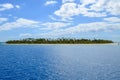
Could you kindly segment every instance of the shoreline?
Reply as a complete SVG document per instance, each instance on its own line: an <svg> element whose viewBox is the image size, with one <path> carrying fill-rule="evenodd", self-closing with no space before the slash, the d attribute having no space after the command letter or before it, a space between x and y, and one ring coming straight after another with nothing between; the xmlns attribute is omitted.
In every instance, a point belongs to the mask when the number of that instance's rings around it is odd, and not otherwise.
<svg viewBox="0 0 120 80"><path fill-rule="evenodd" d="M118 45L118 43L104 43L96 44L98 43L86 44L11 44L3 43L3 45Z"/></svg>

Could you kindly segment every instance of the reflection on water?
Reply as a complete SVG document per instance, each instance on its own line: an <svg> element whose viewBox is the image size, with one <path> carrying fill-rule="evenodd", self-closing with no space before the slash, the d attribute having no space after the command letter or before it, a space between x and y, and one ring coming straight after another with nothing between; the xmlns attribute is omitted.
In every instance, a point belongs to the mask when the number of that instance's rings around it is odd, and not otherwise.
<svg viewBox="0 0 120 80"><path fill-rule="evenodd" d="M120 46L112 45L0 45L0 80L120 80Z"/></svg>

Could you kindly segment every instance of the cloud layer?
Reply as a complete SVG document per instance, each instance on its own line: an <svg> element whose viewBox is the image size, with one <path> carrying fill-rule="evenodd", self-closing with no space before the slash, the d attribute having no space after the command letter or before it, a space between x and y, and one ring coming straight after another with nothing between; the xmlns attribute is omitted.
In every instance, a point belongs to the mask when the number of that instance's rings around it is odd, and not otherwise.
<svg viewBox="0 0 120 80"><path fill-rule="evenodd" d="M120 1L118 0L59 0L61 1L55 0L48 0L43 2L42 8L47 9L47 8L50 10L38 10L40 14L38 15L37 13L37 17L38 18L34 17L37 11L29 13L22 13L26 15L26 16L22 17L24 16L20 14L17 16L16 17L17 13L15 16L11 14L13 16L8 16L10 15L9 13L7 17L2 16L7 14L3 12L7 11L9 11L8 12L13 9L16 8L22 11L23 6L21 7L20 5L9 3L0 4L0 12L2 12L5 14L0 14L0 32L3 31L7 31L19 29L24 29L26 28L32 30L32 29L36 30L36 33L29 33L27 32L19 34L20 37L32 37L33 35L36 36L53 36L51 37L62 36L71 35L78 34L78 35L85 32L85 33L94 32L110 32L120 30ZM30 12L31 11L33 10L28 10L28 7L25 8ZM50 5L54 5L58 7L57 8L53 6ZM36 8L41 6L35 6L35 10ZM43 21L38 19L42 19L40 18L44 19ZM44 11L47 13L42 13ZM47 6L51 6L52 7L47 7ZM12 18L12 19L9 18L13 17ZM54 8L56 9L51 9ZM48 18L45 17L47 16ZM59 8L58 6L59 4ZM19 9L20 8L22 9ZM14 17L16 18L13 18Z"/></svg>
<svg viewBox="0 0 120 80"><path fill-rule="evenodd" d="M63 0L63 3L59 10L55 11L54 14L62 18L63 19L70 19L71 17L81 15L89 17L104 17L109 15L113 15L117 16L120 15L120 9L119 11L120 7L120 1L118 0L80 0L80 2L78 3L76 3L76 0Z"/></svg>
<svg viewBox="0 0 120 80"><path fill-rule="evenodd" d="M36 21L26 19L22 18L17 19L15 22L8 22L0 26L0 31L9 30L11 30L17 28L26 28L37 27L38 22Z"/></svg>

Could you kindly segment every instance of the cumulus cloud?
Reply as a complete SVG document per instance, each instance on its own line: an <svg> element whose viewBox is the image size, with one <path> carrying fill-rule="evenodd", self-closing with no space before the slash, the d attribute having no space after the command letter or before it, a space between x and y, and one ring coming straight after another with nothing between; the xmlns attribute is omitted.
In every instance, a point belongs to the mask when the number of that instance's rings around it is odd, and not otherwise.
<svg viewBox="0 0 120 80"><path fill-rule="evenodd" d="M8 10L14 8L14 6L13 5L9 3L4 3L6 4L0 4L0 11Z"/></svg>
<svg viewBox="0 0 120 80"><path fill-rule="evenodd" d="M117 15L115 16L120 15L120 9L119 11L120 7L120 1L118 0L108 0L110 1L106 2L106 6L105 7L106 11L110 13L112 15Z"/></svg>
<svg viewBox="0 0 120 80"><path fill-rule="evenodd" d="M32 28L41 29L44 30L42 29L47 30L55 30L60 29L66 27L70 25L70 23L60 22L40 22L32 20L30 20L22 18L18 18L16 21L12 22L7 22L5 23L0 25L0 31L9 30L15 29L18 28ZM0 18L1 21L6 21L6 19L4 18Z"/></svg>
<svg viewBox="0 0 120 80"><path fill-rule="evenodd" d="M52 5L57 3L57 1L51 0L52 1L47 1L45 4L45 6Z"/></svg>
<svg viewBox="0 0 120 80"><path fill-rule="evenodd" d="M8 22L2 25L0 25L0 31L7 30L9 30L17 28L28 28L26 27L32 28L37 27L38 22L36 21L26 19L22 18L17 19L15 22Z"/></svg>
<svg viewBox="0 0 120 80"><path fill-rule="evenodd" d="M62 18L63 19L71 19L71 17L76 16L81 14L85 16L92 17L102 17L106 16L106 14L102 12L102 13L91 11L89 13L89 9L82 5L79 5L75 3L66 3L62 5L60 9L54 12L54 14Z"/></svg>
<svg viewBox="0 0 120 80"><path fill-rule="evenodd" d="M77 4L73 3L66 3L62 5L60 9L60 10L55 11L55 13L54 14L63 18L68 18L68 20L71 16L78 15L79 14L79 10L77 8Z"/></svg>
<svg viewBox="0 0 120 80"><path fill-rule="evenodd" d="M120 9L119 11L120 7L120 1L118 0L80 0L80 2L78 3L74 2L77 0L70 0L70 3L69 0L63 0L64 3L62 5L59 10L55 11L54 14L62 18L62 19L65 18L63 19L67 18L68 19L74 16L76 16L81 15L89 17L104 17L109 15L113 15L118 16L120 15Z"/></svg>
<svg viewBox="0 0 120 80"><path fill-rule="evenodd" d="M11 9L17 7L15 8L20 8L20 6L18 5L14 5L10 3L6 3L4 4L0 4L0 11L3 11Z"/></svg>

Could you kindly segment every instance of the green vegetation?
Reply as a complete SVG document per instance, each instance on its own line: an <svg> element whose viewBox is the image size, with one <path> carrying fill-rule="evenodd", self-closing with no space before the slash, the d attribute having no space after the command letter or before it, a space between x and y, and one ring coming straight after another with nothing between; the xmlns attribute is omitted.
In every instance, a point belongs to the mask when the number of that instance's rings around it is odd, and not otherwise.
<svg viewBox="0 0 120 80"><path fill-rule="evenodd" d="M27 39L17 40L10 40L5 43L12 44L101 44L105 43L103 44L108 43L113 43L113 41L109 40L96 39L92 40L88 39L71 39L65 38L53 39L49 39L41 38L37 39L31 38L25 38Z"/></svg>

